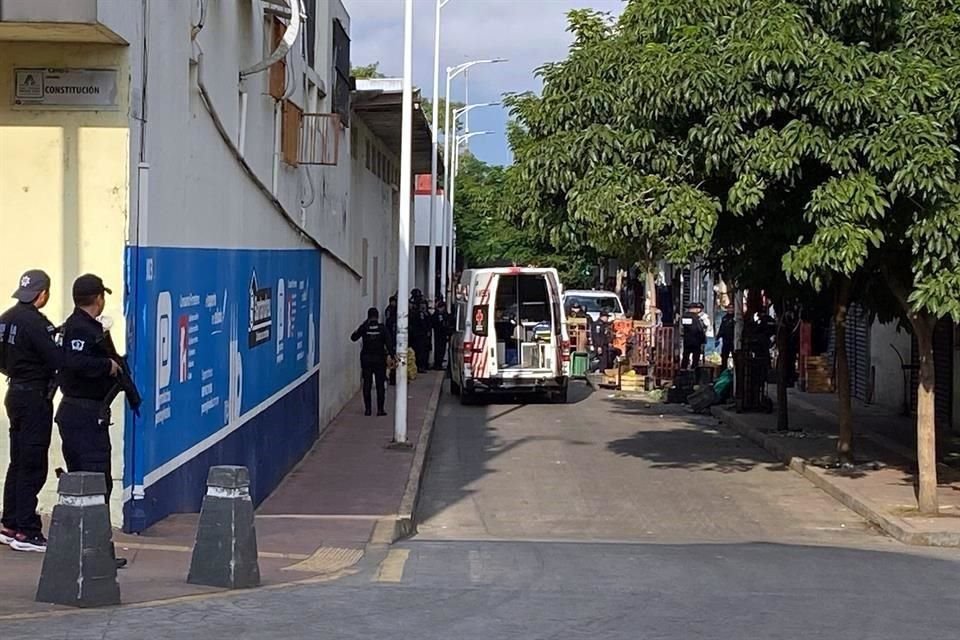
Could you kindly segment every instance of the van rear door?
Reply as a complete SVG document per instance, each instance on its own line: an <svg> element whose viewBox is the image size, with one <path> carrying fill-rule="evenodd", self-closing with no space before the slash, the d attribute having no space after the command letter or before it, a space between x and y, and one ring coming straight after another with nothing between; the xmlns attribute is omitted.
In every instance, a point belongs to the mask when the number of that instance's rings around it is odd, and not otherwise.
<svg viewBox="0 0 960 640"><path fill-rule="evenodd" d="M496 333L494 328L493 305L495 298L498 276L492 271L478 271L473 286L473 302L470 319L472 343L468 346L472 352L470 359L470 375L477 379L486 379L496 374L498 368L496 344Z"/></svg>

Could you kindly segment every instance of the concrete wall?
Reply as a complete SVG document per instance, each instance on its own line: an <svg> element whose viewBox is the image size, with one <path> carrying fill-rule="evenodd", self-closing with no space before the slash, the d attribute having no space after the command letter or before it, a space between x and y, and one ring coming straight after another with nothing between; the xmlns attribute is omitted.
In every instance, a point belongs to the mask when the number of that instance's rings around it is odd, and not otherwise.
<svg viewBox="0 0 960 640"><path fill-rule="evenodd" d="M87 271L101 275L116 294L108 298L105 314L115 319L114 336L119 348L124 349L123 259L129 211L128 172L129 159L128 100L129 89L127 48L107 45L0 42L0 229L0 295L7 299L21 273L29 268L43 268L52 278L52 298L44 313L57 325L74 309L69 291L73 279ZM14 67L69 67L110 67L119 69L119 109L111 111L67 111L48 108L13 108ZM115 411L116 421L112 428L117 490L122 460L123 411ZM56 501L55 484L49 481L41 498L42 508L48 508ZM55 432L51 453L51 468L63 465L58 437ZM7 460L7 437L0 439L0 460ZM6 414L0 411L0 431L7 433ZM114 491L115 522L121 491Z"/></svg>
<svg viewBox="0 0 960 640"><path fill-rule="evenodd" d="M891 345L895 346L908 365L911 357L911 338L909 332L899 329L896 322L884 324L876 320L871 328L870 339L871 370L874 377L874 403L898 411L902 409L904 398L904 382L901 362Z"/></svg>

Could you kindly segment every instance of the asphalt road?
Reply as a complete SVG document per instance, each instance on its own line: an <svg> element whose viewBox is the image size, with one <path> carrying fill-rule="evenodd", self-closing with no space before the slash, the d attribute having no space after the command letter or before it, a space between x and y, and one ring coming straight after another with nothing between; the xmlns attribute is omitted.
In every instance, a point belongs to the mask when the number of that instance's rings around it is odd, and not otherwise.
<svg viewBox="0 0 960 640"><path fill-rule="evenodd" d="M442 404L421 505L421 534L388 550L371 550L352 576L326 584L302 585L157 606L71 614L40 620L0 620L0 639L278 638L577 639L751 640L755 639L920 640L956 637L960 622L957 551L910 549L881 536L796 475L781 468L756 447L718 428L713 421L582 392L571 406L510 404L462 408L446 399Z"/></svg>

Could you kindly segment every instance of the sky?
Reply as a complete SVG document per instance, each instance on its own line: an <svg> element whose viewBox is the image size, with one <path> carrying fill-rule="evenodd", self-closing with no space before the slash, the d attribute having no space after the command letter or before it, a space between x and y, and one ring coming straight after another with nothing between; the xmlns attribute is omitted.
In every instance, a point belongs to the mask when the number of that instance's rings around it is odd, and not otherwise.
<svg viewBox="0 0 960 640"><path fill-rule="evenodd" d="M496 102L507 92L539 91L540 84L533 71L543 63L564 59L572 37L566 31L566 14L570 9L587 8L619 14L624 0L450 0L441 11L440 93L445 89L445 68L475 59L507 58L508 62L490 65L477 65L469 70L469 103ZM356 67L378 62L381 73L392 77L401 77L403 64L403 0L342 0L351 18L351 64ZM492 164L510 164L511 156L505 136L508 113L501 107L477 108L469 114L470 131L491 130L493 134L473 137L469 148L480 159ZM413 80L427 98L432 96L435 0L414 0ZM453 81L451 92L454 100L465 102L465 82L462 74Z"/></svg>

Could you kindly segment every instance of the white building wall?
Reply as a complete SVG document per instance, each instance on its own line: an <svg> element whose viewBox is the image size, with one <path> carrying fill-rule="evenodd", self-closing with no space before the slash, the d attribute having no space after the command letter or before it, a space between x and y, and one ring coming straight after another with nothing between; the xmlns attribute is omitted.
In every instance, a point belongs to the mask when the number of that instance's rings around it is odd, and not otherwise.
<svg viewBox="0 0 960 640"><path fill-rule="evenodd" d="M904 379L900 359L893 347L901 354L908 365L911 359L911 338L909 332L899 328L896 322L885 324L875 320L870 331L870 341L871 371L874 378L874 403L898 411L902 409L904 400Z"/></svg>

